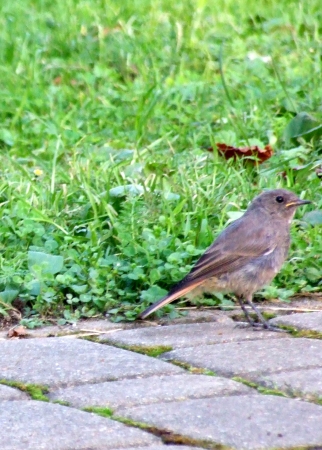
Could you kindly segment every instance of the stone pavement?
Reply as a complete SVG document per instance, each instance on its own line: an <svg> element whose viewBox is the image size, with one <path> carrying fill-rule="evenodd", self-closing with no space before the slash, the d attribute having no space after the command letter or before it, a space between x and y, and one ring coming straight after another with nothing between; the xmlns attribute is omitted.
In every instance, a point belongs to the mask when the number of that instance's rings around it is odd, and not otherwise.
<svg viewBox="0 0 322 450"><path fill-rule="evenodd" d="M315 312L280 315L271 321L276 326L286 326L299 332L291 334L252 330L233 321L230 314L210 311L190 313L187 318L165 323L162 327L154 322L128 324L113 324L106 320L84 322L68 327L50 327L32 331L23 339L8 339L6 331L0 334L0 450L98 450L109 449L184 450L200 448L221 449L322 449L322 301Z"/></svg>

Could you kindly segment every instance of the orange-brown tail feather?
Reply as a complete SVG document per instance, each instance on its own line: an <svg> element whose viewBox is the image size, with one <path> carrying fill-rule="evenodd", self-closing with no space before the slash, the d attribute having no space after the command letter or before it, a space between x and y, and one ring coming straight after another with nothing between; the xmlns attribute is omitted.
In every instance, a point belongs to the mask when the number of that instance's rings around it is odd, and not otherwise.
<svg viewBox="0 0 322 450"><path fill-rule="evenodd" d="M197 286L203 282L199 282L192 285L190 285L172 293L167 295L149 307L138 316L140 319L144 319L157 310L171 302L181 297L193 289Z"/></svg>

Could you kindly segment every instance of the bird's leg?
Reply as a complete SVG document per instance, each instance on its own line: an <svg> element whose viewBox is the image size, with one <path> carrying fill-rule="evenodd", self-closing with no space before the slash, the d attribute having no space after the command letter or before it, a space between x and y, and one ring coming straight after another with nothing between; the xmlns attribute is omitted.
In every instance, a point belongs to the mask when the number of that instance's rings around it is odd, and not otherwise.
<svg viewBox="0 0 322 450"><path fill-rule="evenodd" d="M251 326L256 326L254 321L253 320L250 316L247 310L244 305L242 297L237 297L237 299L241 308L245 315L247 320Z"/></svg>
<svg viewBox="0 0 322 450"><path fill-rule="evenodd" d="M270 331L286 332L282 329L271 325L267 322L261 313L253 303L252 301L252 297L250 296L246 298L244 299L247 303L253 310L256 314L260 322L260 324L256 323L252 319L249 320L249 314L244 305L242 307L247 319L252 325L256 327L261 326L266 329ZM241 304L240 300L239 303ZM251 323L250 320L252 321Z"/></svg>
<svg viewBox="0 0 322 450"><path fill-rule="evenodd" d="M269 324L268 323L265 319L261 313L253 303L251 297L247 297L249 298L245 298L246 303L251 307L256 314L259 320L263 326L265 328L269 328Z"/></svg>

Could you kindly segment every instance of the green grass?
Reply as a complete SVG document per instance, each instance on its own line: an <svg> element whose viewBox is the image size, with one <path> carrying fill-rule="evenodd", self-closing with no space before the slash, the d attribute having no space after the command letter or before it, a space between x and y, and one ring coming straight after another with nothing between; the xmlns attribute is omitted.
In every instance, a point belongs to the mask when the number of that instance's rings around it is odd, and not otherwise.
<svg viewBox="0 0 322 450"><path fill-rule="evenodd" d="M322 163L320 130L295 140L289 132L283 140L287 126L296 113L306 112L316 117L317 129L321 122L321 32L322 14L319 0L306 1L221 0L173 2L169 0L81 1L14 0L3 4L0 19L1 126L0 231L0 313L5 314L17 296L23 300L26 325L53 315L67 321L108 312L114 320L134 320L138 312L160 296L187 272L197 257L236 214L244 210L250 200L264 188L286 187L316 203L300 210L292 230L293 242L289 261L263 296L289 298L294 292L321 291L321 226L311 226L303 217L308 211L322 209L321 182L315 171ZM257 143L263 146L271 142L276 154L263 165L252 168L240 161L225 161L217 154L204 150L218 142L240 146ZM250 57L254 53L272 58L270 62ZM203 300L207 304L218 304L218 298ZM318 212L315 221L322 223Z"/></svg>
<svg viewBox="0 0 322 450"><path fill-rule="evenodd" d="M98 407L86 407L82 409L84 410L83 411L95 413L101 416L105 417L110 418L113 416L113 412L110 408Z"/></svg>
<svg viewBox="0 0 322 450"><path fill-rule="evenodd" d="M157 358L159 356L166 352L172 351L174 349L170 346L166 346L162 345L158 346L148 346L117 344L117 346L114 342L110 342L107 338L107 340L101 340L98 342L102 343L120 348L134 352L140 353L148 356Z"/></svg>
<svg viewBox="0 0 322 450"><path fill-rule="evenodd" d="M0 384L1 384L21 390L23 392L25 392L34 400L49 402L49 398L44 394L48 393L48 388L45 386L33 384L27 384L17 381L11 381L3 379L0 379Z"/></svg>

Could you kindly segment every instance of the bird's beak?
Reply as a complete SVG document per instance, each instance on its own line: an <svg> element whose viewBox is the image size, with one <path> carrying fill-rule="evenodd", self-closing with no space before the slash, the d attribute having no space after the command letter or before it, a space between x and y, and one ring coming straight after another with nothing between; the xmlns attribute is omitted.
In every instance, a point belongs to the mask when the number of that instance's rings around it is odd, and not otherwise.
<svg viewBox="0 0 322 450"><path fill-rule="evenodd" d="M297 206L299 206L312 203L311 201L298 199L297 200L290 202L286 204L286 207Z"/></svg>

